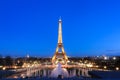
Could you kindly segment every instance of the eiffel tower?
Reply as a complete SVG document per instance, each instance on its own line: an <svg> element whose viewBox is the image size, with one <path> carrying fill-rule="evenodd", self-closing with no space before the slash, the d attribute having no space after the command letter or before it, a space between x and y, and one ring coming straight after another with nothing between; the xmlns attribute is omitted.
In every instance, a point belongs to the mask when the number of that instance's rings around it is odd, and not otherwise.
<svg viewBox="0 0 120 80"><path fill-rule="evenodd" d="M53 64L57 64L58 62L62 64L63 65L67 64L68 58L66 55L66 53L65 53L62 41L62 21L60 17L59 21L59 25L58 36L58 43L55 54L54 55L52 58L52 62Z"/></svg>

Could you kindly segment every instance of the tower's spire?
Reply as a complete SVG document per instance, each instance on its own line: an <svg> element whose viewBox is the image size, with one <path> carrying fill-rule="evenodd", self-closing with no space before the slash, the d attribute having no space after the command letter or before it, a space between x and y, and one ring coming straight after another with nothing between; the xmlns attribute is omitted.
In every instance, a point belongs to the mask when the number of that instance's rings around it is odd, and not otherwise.
<svg viewBox="0 0 120 80"><path fill-rule="evenodd" d="M59 20L59 24L58 37L58 43L62 43L62 21L60 16Z"/></svg>
<svg viewBox="0 0 120 80"><path fill-rule="evenodd" d="M54 56L52 58L52 62L53 64L57 64L59 62L62 64L67 64L68 58L64 50L63 44L62 41L62 21L60 16L59 20L59 24L58 33L58 43Z"/></svg>
<svg viewBox="0 0 120 80"><path fill-rule="evenodd" d="M62 21L61 16L59 17L59 21Z"/></svg>

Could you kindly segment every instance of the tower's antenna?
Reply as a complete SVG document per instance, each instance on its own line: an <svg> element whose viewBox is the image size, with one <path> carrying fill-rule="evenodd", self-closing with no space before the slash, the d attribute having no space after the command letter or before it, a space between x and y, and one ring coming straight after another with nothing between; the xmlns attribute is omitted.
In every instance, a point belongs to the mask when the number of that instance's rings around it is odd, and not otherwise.
<svg viewBox="0 0 120 80"><path fill-rule="evenodd" d="M61 21L61 15L59 18L59 21Z"/></svg>

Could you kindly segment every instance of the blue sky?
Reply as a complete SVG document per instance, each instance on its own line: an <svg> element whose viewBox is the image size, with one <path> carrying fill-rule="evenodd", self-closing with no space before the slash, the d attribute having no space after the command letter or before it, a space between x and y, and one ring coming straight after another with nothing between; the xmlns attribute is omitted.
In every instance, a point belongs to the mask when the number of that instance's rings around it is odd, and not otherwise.
<svg viewBox="0 0 120 80"><path fill-rule="evenodd" d="M111 55L119 55L120 49L120 1L118 0L1 0L0 3L0 54L4 56L8 55L15 56L25 56L26 54L30 54L30 56L53 56L54 53L57 45L58 25L58 21L60 15L62 18L63 26L62 24L63 34L63 42L65 50L68 56L83 56L104 55L102 54Z"/></svg>

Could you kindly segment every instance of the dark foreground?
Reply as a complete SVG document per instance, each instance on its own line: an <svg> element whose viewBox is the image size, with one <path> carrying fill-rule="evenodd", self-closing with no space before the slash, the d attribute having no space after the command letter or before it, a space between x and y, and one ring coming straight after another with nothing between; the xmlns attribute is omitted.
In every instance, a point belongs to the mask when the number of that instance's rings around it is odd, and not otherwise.
<svg viewBox="0 0 120 80"><path fill-rule="evenodd" d="M108 78L104 79L90 78L81 77L77 77L65 78L54 78L42 77L43 78L37 77L33 77L35 78L18 78L14 79L16 78L12 79L14 78L4 79L0 79L1 80L120 80L120 79L112 79Z"/></svg>

